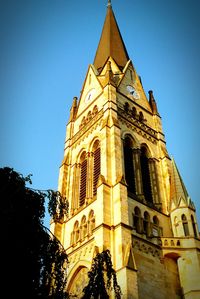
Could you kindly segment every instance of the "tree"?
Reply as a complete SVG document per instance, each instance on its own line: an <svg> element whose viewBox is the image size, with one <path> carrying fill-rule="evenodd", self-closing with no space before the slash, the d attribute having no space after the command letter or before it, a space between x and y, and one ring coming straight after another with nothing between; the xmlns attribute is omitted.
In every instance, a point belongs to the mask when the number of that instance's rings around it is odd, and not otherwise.
<svg viewBox="0 0 200 299"><path fill-rule="evenodd" d="M109 250L106 250L101 253L98 253L94 259L93 260L92 266L90 271L88 272L88 276L89 280L88 284L83 290L84 295L83 295L82 299L105 299L109 298L109 297L108 293L113 289L114 289L115 297L116 299L120 299L121 297L121 291L120 287L117 282L116 272L113 268L111 259L111 255Z"/></svg>
<svg viewBox="0 0 200 299"><path fill-rule="evenodd" d="M59 192L55 192L51 190L44 191L34 190L26 186L27 182L31 183L30 175L25 177L11 168L0 168L0 193L1 203L0 212L1 234L1 278L1 291L6 298L24 298L35 299L39 298L44 299L63 299L69 297L65 291L66 281L66 275L67 255L64 249L60 243L43 225L43 221L45 213L45 199L49 200L48 208L51 216L61 219L67 211L68 206L65 200L60 196Z"/></svg>

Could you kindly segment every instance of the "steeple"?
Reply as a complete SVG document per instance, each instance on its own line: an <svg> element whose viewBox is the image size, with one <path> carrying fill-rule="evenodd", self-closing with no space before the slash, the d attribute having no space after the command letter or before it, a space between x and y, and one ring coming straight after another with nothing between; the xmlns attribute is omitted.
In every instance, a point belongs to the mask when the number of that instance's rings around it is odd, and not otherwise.
<svg viewBox="0 0 200 299"><path fill-rule="evenodd" d="M119 67L124 67L128 61L129 57L124 43L121 34L116 20L112 8L111 1L109 0L108 3L107 8L107 12L102 32L99 44L96 53L94 61L94 65L97 69L101 69L104 65L109 57L111 56L115 61Z"/></svg>
<svg viewBox="0 0 200 299"><path fill-rule="evenodd" d="M185 205L194 208L193 204L189 196L186 188L183 181L181 176L179 172L175 162L173 158L172 160L172 167L171 186L171 199L173 202L177 207L180 205L181 201L181 199L184 201Z"/></svg>

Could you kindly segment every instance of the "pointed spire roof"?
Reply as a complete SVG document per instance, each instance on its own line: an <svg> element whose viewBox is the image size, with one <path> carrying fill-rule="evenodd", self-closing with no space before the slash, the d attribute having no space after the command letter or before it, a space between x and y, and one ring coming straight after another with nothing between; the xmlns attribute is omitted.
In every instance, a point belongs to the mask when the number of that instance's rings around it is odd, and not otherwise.
<svg viewBox="0 0 200 299"><path fill-rule="evenodd" d="M180 206L182 200L184 202L186 206L193 208L194 208L194 206L188 193L181 176L175 162L173 158L172 159L172 166L171 185L171 199L174 203L176 207Z"/></svg>
<svg viewBox="0 0 200 299"><path fill-rule="evenodd" d="M119 67L124 67L129 60L129 57L124 43L116 20L112 8L111 1L108 1L107 10L107 12L102 32L99 44L96 53L94 61L94 66L98 69L102 68L110 56L113 58Z"/></svg>

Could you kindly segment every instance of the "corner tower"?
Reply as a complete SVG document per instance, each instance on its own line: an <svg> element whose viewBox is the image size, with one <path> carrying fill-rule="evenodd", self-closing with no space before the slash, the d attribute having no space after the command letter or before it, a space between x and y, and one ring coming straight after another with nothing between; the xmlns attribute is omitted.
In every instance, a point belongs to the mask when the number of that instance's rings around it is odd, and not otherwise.
<svg viewBox="0 0 200 299"><path fill-rule="evenodd" d="M146 95L140 79L128 54L117 24L112 7L109 0L102 33L93 64L89 66L79 100L74 97L67 127L63 161L60 168L59 183L59 191L69 200L69 213L63 220L51 223L51 229L66 249L70 262L68 282L68 291L81 297L81 291L87 282L87 272L91 266L92 259L96 253L108 248L111 252L113 265L117 272L118 280L123 293L122 298L149 299L185 298L190 299L200 298L200 268L199 261L200 243L194 205L188 197L186 190L174 162L168 154L160 116L152 90Z"/></svg>

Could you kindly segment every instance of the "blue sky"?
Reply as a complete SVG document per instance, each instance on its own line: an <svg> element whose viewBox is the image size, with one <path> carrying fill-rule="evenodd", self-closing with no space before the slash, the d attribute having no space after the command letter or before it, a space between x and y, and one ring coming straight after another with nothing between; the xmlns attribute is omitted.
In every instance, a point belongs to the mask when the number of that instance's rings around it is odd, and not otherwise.
<svg viewBox="0 0 200 299"><path fill-rule="evenodd" d="M57 189L59 167L63 157L64 142L66 126L73 97L79 96L89 63L93 63L106 12L106 1L32 0L0 0L0 136L1 140L0 153L0 167L9 166L24 175L32 174L33 187L37 189ZM200 20L199 16L200 6L199 0L145 0L141 1L129 0L112 0L113 9L128 52L138 73L141 77L145 91L152 89L157 102L159 111L161 116L169 154L175 159L188 191L197 208L198 221L200 225L200 193L199 189L200 165L199 151L200 145L200 127L199 123L200 105L199 93L200 77ZM45 223L48 227L48 216Z"/></svg>

